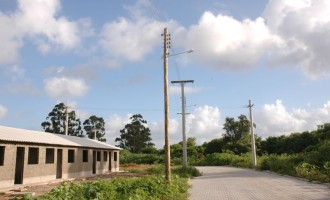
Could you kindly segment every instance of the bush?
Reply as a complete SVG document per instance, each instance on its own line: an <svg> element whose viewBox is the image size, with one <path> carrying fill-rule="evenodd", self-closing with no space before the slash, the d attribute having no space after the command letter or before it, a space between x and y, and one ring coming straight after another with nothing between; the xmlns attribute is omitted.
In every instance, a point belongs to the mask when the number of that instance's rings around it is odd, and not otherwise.
<svg viewBox="0 0 330 200"><path fill-rule="evenodd" d="M188 167L177 167L172 169L172 173L178 175L180 177L185 178L189 178L201 176L202 174L197 168L190 166L186 166Z"/></svg>
<svg viewBox="0 0 330 200"><path fill-rule="evenodd" d="M188 190L189 186L186 178L173 177L171 184L168 184L164 178L160 176L146 176L148 177L132 178L115 178L108 181L99 180L101 181L78 183L74 182L70 183L65 183L60 186L55 188L50 192L38 198L39 199L58 199L60 200L83 199L118 200L124 199L145 200L154 200L159 199L170 200L175 199L179 200L188 198Z"/></svg>
<svg viewBox="0 0 330 200"><path fill-rule="evenodd" d="M135 163L136 164L154 164L163 163L164 159L164 156L156 154L145 154L139 153L141 154L136 154L132 153L127 150L122 150L120 156L120 163L123 164Z"/></svg>
<svg viewBox="0 0 330 200"><path fill-rule="evenodd" d="M310 180L314 180L314 178L316 178L320 172L319 173L319 168L317 166L309 164L310 163L303 163L301 164L295 168L298 176L301 177L306 178Z"/></svg>
<svg viewBox="0 0 330 200"><path fill-rule="evenodd" d="M295 167L299 165L303 160L303 157L299 155L286 155L288 154L278 155L273 154L271 155L262 156L259 160L259 166L258 168L262 170L268 170L283 174L294 176L296 175L296 172Z"/></svg>
<svg viewBox="0 0 330 200"><path fill-rule="evenodd" d="M201 161L199 164L205 166L221 166L230 165L231 161L232 161L234 156L236 156L237 155L226 153L214 153L212 154L206 155Z"/></svg>

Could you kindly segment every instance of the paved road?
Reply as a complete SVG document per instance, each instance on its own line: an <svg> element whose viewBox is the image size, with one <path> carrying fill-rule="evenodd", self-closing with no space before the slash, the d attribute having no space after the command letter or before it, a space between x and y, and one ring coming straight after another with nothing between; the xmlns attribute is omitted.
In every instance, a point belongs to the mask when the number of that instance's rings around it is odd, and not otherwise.
<svg viewBox="0 0 330 200"><path fill-rule="evenodd" d="M195 178L191 180L192 187L190 190L190 200L330 200L330 191L329 187L321 184L315 184L297 179L264 172L259 172L254 170L228 167L198 167L199 170L203 172L203 176Z"/></svg>

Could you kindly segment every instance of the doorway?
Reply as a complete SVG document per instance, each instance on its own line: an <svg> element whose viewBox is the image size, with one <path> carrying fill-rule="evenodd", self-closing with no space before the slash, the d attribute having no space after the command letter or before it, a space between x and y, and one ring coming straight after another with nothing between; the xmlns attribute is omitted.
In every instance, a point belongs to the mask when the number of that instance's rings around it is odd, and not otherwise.
<svg viewBox="0 0 330 200"><path fill-rule="evenodd" d="M15 184L22 184L23 182L24 165L24 160L25 148L23 147L17 147L16 158L15 175L14 185Z"/></svg>
<svg viewBox="0 0 330 200"><path fill-rule="evenodd" d="M61 179L62 177L62 164L63 150L61 149L57 149L57 166L56 175L56 179Z"/></svg>
<svg viewBox="0 0 330 200"><path fill-rule="evenodd" d="M93 151L93 161L92 165L93 163L92 172L94 174L96 174L96 151Z"/></svg>
<svg viewBox="0 0 330 200"><path fill-rule="evenodd" d="M111 157L112 152L110 150L109 155L109 171L112 171L112 155Z"/></svg>

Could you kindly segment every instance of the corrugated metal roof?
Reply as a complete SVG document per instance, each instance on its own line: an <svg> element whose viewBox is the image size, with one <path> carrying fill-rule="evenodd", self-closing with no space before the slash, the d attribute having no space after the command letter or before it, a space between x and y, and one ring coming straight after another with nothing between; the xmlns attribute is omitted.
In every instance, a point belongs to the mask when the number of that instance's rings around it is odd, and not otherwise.
<svg viewBox="0 0 330 200"><path fill-rule="evenodd" d="M0 142L3 141L17 142L28 143L42 144L53 145L70 146L83 147L100 148L107 149L113 149L120 150L120 148L114 146L103 142L98 141L85 138L82 138L74 136L70 136L58 134L46 133L44 132L27 130L15 128L10 127L0 126Z"/></svg>

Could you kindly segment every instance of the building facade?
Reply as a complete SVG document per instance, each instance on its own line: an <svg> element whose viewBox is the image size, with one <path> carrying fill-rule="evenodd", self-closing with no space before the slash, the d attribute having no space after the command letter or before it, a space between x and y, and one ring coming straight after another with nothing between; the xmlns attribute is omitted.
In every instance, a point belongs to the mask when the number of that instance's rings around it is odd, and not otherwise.
<svg viewBox="0 0 330 200"><path fill-rule="evenodd" d="M0 188L4 188L13 186L44 182L59 179L86 177L109 172L115 172L119 171L119 154L120 148L101 142L94 140L72 136L68 136L20 129L0 126Z"/></svg>

